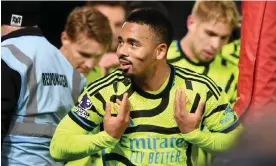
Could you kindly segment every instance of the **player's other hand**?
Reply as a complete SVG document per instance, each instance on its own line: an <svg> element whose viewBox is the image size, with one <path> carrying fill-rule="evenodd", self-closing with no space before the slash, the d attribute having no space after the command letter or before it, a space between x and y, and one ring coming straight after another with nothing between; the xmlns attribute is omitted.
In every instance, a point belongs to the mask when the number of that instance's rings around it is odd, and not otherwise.
<svg viewBox="0 0 276 166"><path fill-rule="evenodd" d="M129 125L130 119L130 104L128 100L128 95L126 92L123 96L123 98L121 102L118 98L116 101L116 103L120 106L115 106L114 104L113 108L117 111L117 116L115 117L111 116L111 105L108 103L107 102L106 107L104 119L104 129L108 134L114 138L119 139L124 133L126 129Z"/></svg>
<svg viewBox="0 0 276 166"><path fill-rule="evenodd" d="M108 74L108 70L111 68L120 66L119 65L119 61L118 57L116 53L106 53L101 59L99 63L99 65L105 76L106 75Z"/></svg>
<svg viewBox="0 0 276 166"><path fill-rule="evenodd" d="M186 111L186 105L187 101L188 101L186 97L185 90L183 89L177 89L176 91L174 109L174 117L176 121L181 133L185 134L191 132L197 128L201 120L201 116L203 111L204 106L204 102L200 101L199 105L195 113L190 113Z"/></svg>

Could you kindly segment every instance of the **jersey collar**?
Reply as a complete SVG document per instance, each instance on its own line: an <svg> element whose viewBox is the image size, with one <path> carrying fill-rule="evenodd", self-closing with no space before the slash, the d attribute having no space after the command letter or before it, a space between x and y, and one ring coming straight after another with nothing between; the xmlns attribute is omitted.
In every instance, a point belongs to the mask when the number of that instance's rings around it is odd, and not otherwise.
<svg viewBox="0 0 276 166"><path fill-rule="evenodd" d="M13 38L24 36L43 36L42 32L41 32L40 28L36 27L25 27L27 28L20 29L7 34L7 35L2 36L1 38L1 42L3 42L3 41L8 39Z"/></svg>
<svg viewBox="0 0 276 166"><path fill-rule="evenodd" d="M190 64L197 66L207 66L212 62L213 62L215 58L214 57L211 61L207 62L199 62L197 63L189 59L185 53L184 53L183 49L182 49L180 44L180 40L176 40L176 47L179 52L180 52L181 56L187 60Z"/></svg>
<svg viewBox="0 0 276 166"><path fill-rule="evenodd" d="M171 68L171 72L170 77L168 83L162 92L161 92L157 94L155 94L149 93L140 88L132 79L131 83L132 81L133 90L137 92L140 95L146 98L151 99L157 99L162 98L166 95L168 95L170 91L174 84L175 74L175 70L174 66L169 64L170 68Z"/></svg>

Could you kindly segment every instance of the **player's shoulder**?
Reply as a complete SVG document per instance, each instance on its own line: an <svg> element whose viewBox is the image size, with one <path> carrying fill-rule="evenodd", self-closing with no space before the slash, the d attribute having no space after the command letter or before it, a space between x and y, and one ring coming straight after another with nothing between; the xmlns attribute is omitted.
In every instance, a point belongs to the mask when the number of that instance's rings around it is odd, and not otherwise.
<svg viewBox="0 0 276 166"><path fill-rule="evenodd" d="M214 83L215 85L215 83L211 78L206 75L202 74L190 69L182 67L177 66L173 66L175 67L175 71L176 75L182 79L192 79L196 81L199 80L203 80L207 82Z"/></svg>
<svg viewBox="0 0 276 166"><path fill-rule="evenodd" d="M216 70L222 70L226 72L232 72L238 69L238 60L239 60L238 58L236 62L235 60L222 56L221 52L220 54L216 55L215 59L214 60L210 65L210 68L212 68Z"/></svg>
<svg viewBox="0 0 276 166"><path fill-rule="evenodd" d="M184 81L186 85L187 84L196 85L197 88L193 88L192 87L193 91L197 91L200 93L202 93L202 91L208 92L209 91L216 96L217 99L219 97L222 90L211 78L207 76L189 69L181 67L175 66L175 71L176 79L179 79Z"/></svg>
<svg viewBox="0 0 276 166"><path fill-rule="evenodd" d="M227 61L225 62L231 63L229 64L235 65L237 66L239 61L240 55L240 39L236 39L238 40L235 40L223 46L221 51L220 56L221 57Z"/></svg>
<svg viewBox="0 0 276 166"><path fill-rule="evenodd" d="M167 57L167 59L170 59L176 57L174 56L178 56L179 53L180 55L179 45L179 41L177 40L173 40L168 50Z"/></svg>
<svg viewBox="0 0 276 166"><path fill-rule="evenodd" d="M94 81L88 85L87 84L86 91L91 94L92 94L97 92L101 90L103 90L109 87L110 86L112 86L114 82L117 82L125 80L125 77L123 71L121 69L117 69L115 70L109 74Z"/></svg>
<svg viewBox="0 0 276 166"><path fill-rule="evenodd" d="M173 40L170 45L169 50L172 49L178 48L177 47L179 40Z"/></svg>

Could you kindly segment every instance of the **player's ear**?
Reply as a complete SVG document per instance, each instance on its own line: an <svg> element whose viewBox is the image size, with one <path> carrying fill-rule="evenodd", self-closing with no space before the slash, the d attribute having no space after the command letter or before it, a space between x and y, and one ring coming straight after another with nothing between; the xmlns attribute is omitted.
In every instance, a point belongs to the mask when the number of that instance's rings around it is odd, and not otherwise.
<svg viewBox="0 0 276 166"><path fill-rule="evenodd" d="M195 26L196 20L195 21L195 16L191 15L190 14L187 18L186 22L187 26L186 24L188 31L193 31L193 30Z"/></svg>
<svg viewBox="0 0 276 166"><path fill-rule="evenodd" d="M63 46L64 46L70 43L70 40L66 32L63 31L61 34L61 42Z"/></svg>
<svg viewBox="0 0 276 166"><path fill-rule="evenodd" d="M166 55L168 48L167 44L163 43L162 43L157 46L155 52L156 50L156 59L159 60L164 59L165 58L166 60Z"/></svg>

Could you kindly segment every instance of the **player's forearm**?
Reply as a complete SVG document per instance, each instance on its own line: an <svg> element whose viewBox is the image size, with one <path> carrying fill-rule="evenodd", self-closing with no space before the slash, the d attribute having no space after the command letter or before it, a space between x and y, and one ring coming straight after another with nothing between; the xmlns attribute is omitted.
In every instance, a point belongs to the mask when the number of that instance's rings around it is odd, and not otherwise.
<svg viewBox="0 0 276 166"><path fill-rule="evenodd" d="M183 138L188 142L192 144L196 145L201 148L211 153L216 152L226 151L227 150L233 146L237 140L238 137L243 127L239 126L237 128L232 131L228 133L223 133L215 132L217 133L211 132L207 132L201 131L198 129L195 130L187 134L182 134Z"/></svg>
<svg viewBox="0 0 276 166"><path fill-rule="evenodd" d="M67 116L60 122L58 126L51 142L50 149L50 153L53 158L57 160L68 161L84 158L84 157L89 156L96 153L101 150L109 147L113 147L118 141L110 136L104 131L94 135L86 135L87 131L83 129Z"/></svg>

